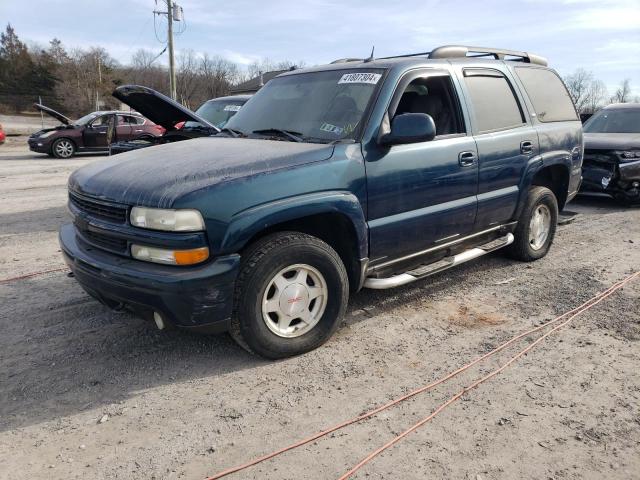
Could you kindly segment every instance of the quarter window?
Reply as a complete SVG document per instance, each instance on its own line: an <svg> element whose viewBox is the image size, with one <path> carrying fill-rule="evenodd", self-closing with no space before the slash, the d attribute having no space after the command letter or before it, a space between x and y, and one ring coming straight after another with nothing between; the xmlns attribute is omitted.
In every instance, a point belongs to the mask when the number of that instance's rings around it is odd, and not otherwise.
<svg viewBox="0 0 640 480"><path fill-rule="evenodd" d="M524 116L510 84L504 75L497 71L473 70L469 69L464 71L465 81L470 97L478 131L481 133L518 127L524 123Z"/></svg>
<svg viewBox="0 0 640 480"><path fill-rule="evenodd" d="M538 118L541 122L569 121L578 120L577 114L572 100L566 88L556 73L550 70L540 68L522 67L516 67L515 71L518 77L521 81L532 103Z"/></svg>

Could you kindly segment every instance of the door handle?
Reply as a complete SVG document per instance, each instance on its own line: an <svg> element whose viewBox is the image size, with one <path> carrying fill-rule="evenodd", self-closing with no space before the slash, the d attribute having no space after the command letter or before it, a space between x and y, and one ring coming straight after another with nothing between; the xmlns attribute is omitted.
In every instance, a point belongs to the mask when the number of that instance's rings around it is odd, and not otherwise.
<svg viewBox="0 0 640 480"><path fill-rule="evenodd" d="M520 142L520 153L528 155L533 153L533 142L527 140Z"/></svg>
<svg viewBox="0 0 640 480"><path fill-rule="evenodd" d="M476 162L476 153L471 151L462 151L464 152L460 152L458 158L460 166L465 167L469 166L473 166Z"/></svg>

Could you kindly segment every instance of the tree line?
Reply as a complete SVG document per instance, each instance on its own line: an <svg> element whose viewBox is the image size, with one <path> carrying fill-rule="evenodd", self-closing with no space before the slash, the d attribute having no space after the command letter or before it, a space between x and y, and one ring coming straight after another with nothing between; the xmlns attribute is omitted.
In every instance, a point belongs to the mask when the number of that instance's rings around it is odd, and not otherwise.
<svg viewBox="0 0 640 480"><path fill-rule="evenodd" d="M138 84L150 87L165 94L169 92L167 67L157 62L158 55L148 50L141 49L135 52L129 65L120 65L103 47L74 48L68 51L59 39L53 38L47 46L26 46L9 23L4 32L0 33L0 113L21 112L30 109L31 104L41 99L46 105L72 117L77 117L98 109L113 109L119 107L118 101L110 95L114 88L123 84ZM191 50L179 52L176 60L177 100L190 109L195 109L206 100L228 94L234 85L267 71L288 69L294 66L294 62L286 61L277 63L265 60L244 67L218 56L206 54L200 55ZM632 96L630 79L623 80L613 94L609 93L605 84L586 69L579 69L563 79L580 113L592 113L609 103L639 102L640 98ZM298 67L304 66L304 62L297 62Z"/></svg>
<svg viewBox="0 0 640 480"><path fill-rule="evenodd" d="M630 79L624 79L618 86L613 94L610 94L606 86L603 81L596 78L593 73L581 68L579 68L571 74L564 77L563 79L579 113L584 114L592 114L608 104L613 103L619 103L640 102L640 97L632 95L631 83Z"/></svg>
<svg viewBox="0 0 640 480"><path fill-rule="evenodd" d="M167 68L158 62L158 54L142 49L135 52L129 65L121 65L102 47L75 48L67 49L58 38L52 39L47 46L28 45L21 40L10 23L0 35L0 113L17 113L30 110L33 103L41 99L44 104L68 116L77 117L98 109L117 109L120 103L110 95L115 87L125 84L137 84L147 86L168 95L169 91ZM179 53L176 58L177 100L190 109L195 109L206 100L228 94L234 85L267 71L288 69L295 65L292 61L274 62L267 59L243 67L219 56L206 54L200 55L190 49Z"/></svg>

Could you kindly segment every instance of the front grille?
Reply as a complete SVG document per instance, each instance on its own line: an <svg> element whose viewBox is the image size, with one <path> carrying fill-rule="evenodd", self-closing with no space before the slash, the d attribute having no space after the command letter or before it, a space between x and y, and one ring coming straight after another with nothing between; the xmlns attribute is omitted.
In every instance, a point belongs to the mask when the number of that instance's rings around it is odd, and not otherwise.
<svg viewBox="0 0 640 480"><path fill-rule="evenodd" d="M97 247L123 254L127 252L127 241L107 235L87 230L81 232L81 234L87 242Z"/></svg>
<svg viewBox="0 0 640 480"><path fill-rule="evenodd" d="M69 193L70 202L82 211L90 215L113 221L120 223L125 223L127 216L127 207L123 205L110 204L86 197L71 193Z"/></svg>

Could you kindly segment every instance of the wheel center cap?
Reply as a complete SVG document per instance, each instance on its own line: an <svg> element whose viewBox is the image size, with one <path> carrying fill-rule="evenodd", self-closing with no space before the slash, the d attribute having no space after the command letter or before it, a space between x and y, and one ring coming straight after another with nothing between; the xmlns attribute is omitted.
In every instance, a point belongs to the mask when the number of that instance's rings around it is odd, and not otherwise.
<svg viewBox="0 0 640 480"><path fill-rule="evenodd" d="M301 313L308 304L308 290L301 284L291 284L285 288L280 297L280 307L281 311L290 316Z"/></svg>

